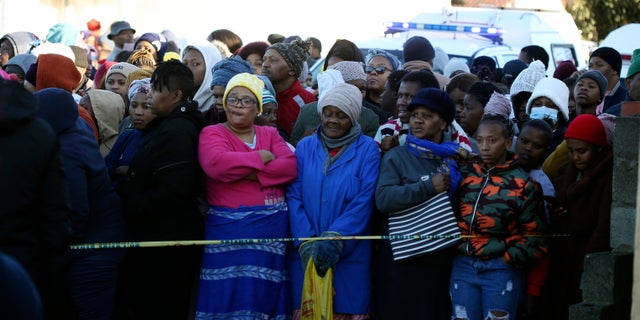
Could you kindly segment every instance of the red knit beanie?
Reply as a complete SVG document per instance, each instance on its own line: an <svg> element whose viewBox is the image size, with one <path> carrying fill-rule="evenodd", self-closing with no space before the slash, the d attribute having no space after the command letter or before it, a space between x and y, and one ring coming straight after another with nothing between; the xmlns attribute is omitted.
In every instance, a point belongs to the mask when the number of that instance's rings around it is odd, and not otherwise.
<svg viewBox="0 0 640 320"><path fill-rule="evenodd" d="M570 77L576 70L577 72L577 68L573 62L574 61L568 60L564 60L566 61L562 61L557 65L553 75L554 78L564 81L565 79Z"/></svg>
<svg viewBox="0 0 640 320"><path fill-rule="evenodd" d="M111 67L112 66L116 64L118 62L112 61L105 61L104 63L100 64L95 74L93 79L95 88L102 89L104 89L104 79L108 71Z"/></svg>
<svg viewBox="0 0 640 320"><path fill-rule="evenodd" d="M575 139L587 142L600 146L606 146L607 142L605 128L602 122L596 116L589 114L583 114L576 117L569 125L565 133L564 139Z"/></svg>

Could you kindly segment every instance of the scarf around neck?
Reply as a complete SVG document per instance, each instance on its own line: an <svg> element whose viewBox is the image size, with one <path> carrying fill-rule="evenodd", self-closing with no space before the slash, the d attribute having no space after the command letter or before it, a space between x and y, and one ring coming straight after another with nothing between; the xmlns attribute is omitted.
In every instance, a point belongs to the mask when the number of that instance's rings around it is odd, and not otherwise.
<svg viewBox="0 0 640 320"><path fill-rule="evenodd" d="M335 162L345 151L359 136L362 130L360 124L356 122L351 128L344 136L337 138L330 138L325 135L323 131L321 125L318 129L321 141L323 145L327 157L324 164L323 172L325 175L327 171L331 164ZM330 149L340 148L340 150L333 158L330 154Z"/></svg>
<svg viewBox="0 0 640 320"><path fill-rule="evenodd" d="M463 163L473 160L477 155L459 145L461 144L453 142L448 142L436 143L426 139L420 139L409 133L406 139L406 145L409 151L417 157L435 160L442 163L437 171L441 173L446 173L450 175L451 183L449 191L450 196L454 193L462 179L459 169L459 162Z"/></svg>

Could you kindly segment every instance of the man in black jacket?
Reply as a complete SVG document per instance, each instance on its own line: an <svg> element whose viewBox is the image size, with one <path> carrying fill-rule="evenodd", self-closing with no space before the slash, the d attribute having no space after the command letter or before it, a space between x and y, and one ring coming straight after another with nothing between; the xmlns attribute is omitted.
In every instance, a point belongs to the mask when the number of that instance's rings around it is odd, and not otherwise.
<svg viewBox="0 0 640 320"><path fill-rule="evenodd" d="M60 150L55 133L49 124L37 117L38 100L18 82L0 79L0 250L16 259L27 271L37 287L42 299L46 318L70 319L70 298L67 285L67 254L69 249L70 227L69 223L70 209L65 177L60 155ZM6 302L2 300L0 304L0 310Z"/></svg>
<svg viewBox="0 0 640 320"><path fill-rule="evenodd" d="M190 69L177 60L171 60L158 65L151 78L151 84L153 92L152 110L157 116L144 130L151 130L143 139L129 167L128 178L123 184L122 195L124 214L131 241L157 241L202 239L204 232L203 218L200 213L197 200L201 190L201 170L198 163L197 150L200 131L206 124L196 102L190 100L194 92L194 78ZM179 247L139 248L128 252L124 271L125 275L127 310L134 318L165 319L182 319L187 317L192 290L200 267L201 247Z"/></svg>

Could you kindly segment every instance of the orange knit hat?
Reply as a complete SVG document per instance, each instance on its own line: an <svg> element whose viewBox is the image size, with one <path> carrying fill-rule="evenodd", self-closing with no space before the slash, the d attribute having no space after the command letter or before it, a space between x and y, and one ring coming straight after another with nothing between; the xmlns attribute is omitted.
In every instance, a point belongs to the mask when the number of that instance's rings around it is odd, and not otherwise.
<svg viewBox="0 0 640 320"><path fill-rule="evenodd" d="M42 54L38 56L38 68L36 78L36 90L39 90L47 88L60 88L72 93L79 83L82 78L82 76L76 67L74 61L64 56L57 54Z"/></svg>

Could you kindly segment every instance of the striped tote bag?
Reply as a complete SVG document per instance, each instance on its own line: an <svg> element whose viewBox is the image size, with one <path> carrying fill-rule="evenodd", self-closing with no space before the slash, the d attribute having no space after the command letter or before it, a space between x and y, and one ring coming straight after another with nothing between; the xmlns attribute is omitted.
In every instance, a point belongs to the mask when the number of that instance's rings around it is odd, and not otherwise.
<svg viewBox="0 0 640 320"><path fill-rule="evenodd" d="M426 201L412 207L403 210L390 213L389 218L389 237L395 262L423 254L440 250L447 248L456 244L460 241L460 231L455 218L450 200L446 192L442 192Z"/></svg>

